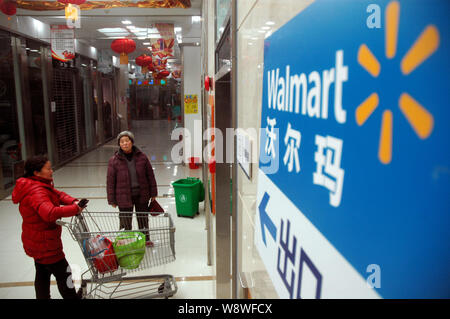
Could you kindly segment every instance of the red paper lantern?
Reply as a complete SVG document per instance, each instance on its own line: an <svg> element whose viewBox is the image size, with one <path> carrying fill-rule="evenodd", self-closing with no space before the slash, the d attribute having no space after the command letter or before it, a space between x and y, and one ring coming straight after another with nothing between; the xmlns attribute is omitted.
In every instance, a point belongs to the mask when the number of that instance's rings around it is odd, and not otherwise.
<svg viewBox="0 0 450 319"><path fill-rule="evenodd" d="M120 64L128 64L128 54L133 52L136 48L136 44L134 40L130 39L117 39L113 41L111 45L111 49L115 52L120 54Z"/></svg>
<svg viewBox="0 0 450 319"><path fill-rule="evenodd" d="M5 14L9 16L15 15L17 10L17 6L15 2L9 1L3 1L0 5L0 10Z"/></svg>
<svg viewBox="0 0 450 319"><path fill-rule="evenodd" d="M159 72L159 75L162 77L167 77L169 74L170 76L170 72L166 70L161 70L163 71Z"/></svg>
<svg viewBox="0 0 450 319"><path fill-rule="evenodd" d="M80 5L86 2L86 0L58 0L58 2L65 4L69 4Z"/></svg>
<svg viewBox="0 0 450 319"><path fill-rule="evenodd" d="M148 68L151 64L152 66L152 58L149 56L144 54L136 58L135 63L136 61L136 64L142 67L142 73L146 73L148 72Z"/></svg>

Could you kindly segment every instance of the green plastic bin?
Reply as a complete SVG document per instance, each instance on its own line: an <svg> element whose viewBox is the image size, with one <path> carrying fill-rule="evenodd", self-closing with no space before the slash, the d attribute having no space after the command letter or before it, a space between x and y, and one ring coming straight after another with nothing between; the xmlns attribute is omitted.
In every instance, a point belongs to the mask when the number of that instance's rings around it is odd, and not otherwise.
<svg viewBox="0 0 450 319"><path fill-rule="evenodd" d="M114 250L120 266L126 269L136 269L139 265L144 257L145 253L145 248L146 238L144 234L140 232L125 232L117 237L113 244Z"/></svg>
<svg viewBox="0 0 450 319"><path fill-rule="evenodd" d="M191 217L192 219L199 210L200 186L200 180L195 178L188 178L184 179L180 179L172 183L175 193L177 215L180 216Z"/></svg>
<svg viewBox="0 0 450 319"><path fill-rule="evenodd" d="M193 177L187 177L187 179L194 182L196 181L200 182L197 185L197 190L196 190L199 202L203 202L205 198L205 192L204 187L202 182L199 178Z"/></svg>

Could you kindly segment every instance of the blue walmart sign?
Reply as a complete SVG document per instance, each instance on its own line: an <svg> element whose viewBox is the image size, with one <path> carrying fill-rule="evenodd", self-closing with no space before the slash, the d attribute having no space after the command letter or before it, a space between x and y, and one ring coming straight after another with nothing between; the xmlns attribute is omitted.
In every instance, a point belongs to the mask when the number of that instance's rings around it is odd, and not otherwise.
<svg viewBox="0 0 450 319"><path fill-rule="evenodd" d="M450 66L450 24L447 15L450 3L444 0L418 1L346 1L318 0L265 40L260 153L260 169L295 205L365 279L369 265L379 265L381 284L374 288L383 298L450 298L450 278L448 274L450 263L450 133L448 104L450 88L449 70ZM276 229L264 211L268 198L263 198L259 213L265 238L276 236ZM369 27L367 8L375 3L381 10L381 27Z"/></svg>

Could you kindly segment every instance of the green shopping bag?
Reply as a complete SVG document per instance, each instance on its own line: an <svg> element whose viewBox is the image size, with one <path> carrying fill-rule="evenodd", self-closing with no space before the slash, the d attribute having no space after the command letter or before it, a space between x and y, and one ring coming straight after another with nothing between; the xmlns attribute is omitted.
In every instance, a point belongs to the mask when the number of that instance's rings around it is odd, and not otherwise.
<svg viewBox="0 0 450 319"><path fill-rule="evenodd" d="M113 244L114 249L118 261L120 266L126 269L136 269L139 265L144 257L145 253L145 245L146 241L144 233L139 232L125 232L118 236L115 240Z"/></svg>

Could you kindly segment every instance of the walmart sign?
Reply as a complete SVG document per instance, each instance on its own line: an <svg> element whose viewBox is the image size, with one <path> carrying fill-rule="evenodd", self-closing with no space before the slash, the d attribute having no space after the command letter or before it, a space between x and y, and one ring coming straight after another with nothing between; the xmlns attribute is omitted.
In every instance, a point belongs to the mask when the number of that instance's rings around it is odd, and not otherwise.
<svg viewBox="0 0 450 319"><path fill-rule="evenodd" d="M258 199L255 238L258 249L279 296L286 298L450 298L450 240L450 110L448 106L450 87L449 69L450 65L450 24L446 15L450 10L450 4L447 0L351 1L317 0L265 40L263 91L261 124L260 155L258 182Z"/></svg>

